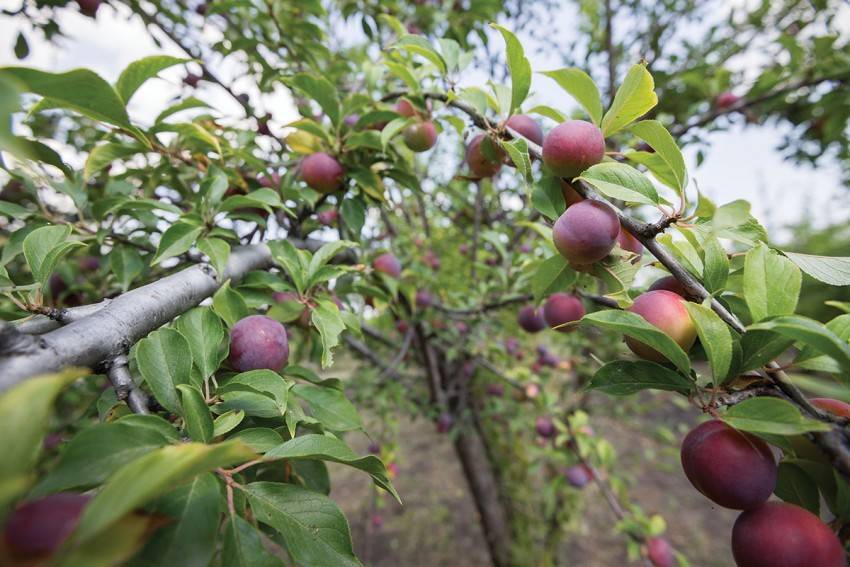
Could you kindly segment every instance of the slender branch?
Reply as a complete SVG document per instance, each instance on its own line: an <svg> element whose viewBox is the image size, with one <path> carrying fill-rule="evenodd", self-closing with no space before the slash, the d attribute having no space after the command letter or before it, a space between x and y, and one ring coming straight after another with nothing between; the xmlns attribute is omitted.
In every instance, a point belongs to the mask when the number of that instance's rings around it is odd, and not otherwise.
<svg viewBox="0 0 850 567"><path fill-rule="evenodd" d="M148 406L148 396L136 386L129 371L127 356L122 354L117 357L110 362L107 369L107 375L115 391L116 395L119 400L125 400L132 411L137 414L146 414L150 413Z"/></svg>
<svg viewBox="0 0 850 567"><path fill-rule="evenodd" d="M394 379L400 379L404 376L393 368L363 342L345 333L342 338L352 350L376 366L383 369L382 376L386 375Z"/></svg>
<svg viewBox="0 0 850 567"><path fill-rule="evenodd" d="M407 354L413 338L414 336L413 328L409 327L406 332L401 346L396 355L389 363L379 376L379 378L394 372L396 368L401 362Z"/></svg>

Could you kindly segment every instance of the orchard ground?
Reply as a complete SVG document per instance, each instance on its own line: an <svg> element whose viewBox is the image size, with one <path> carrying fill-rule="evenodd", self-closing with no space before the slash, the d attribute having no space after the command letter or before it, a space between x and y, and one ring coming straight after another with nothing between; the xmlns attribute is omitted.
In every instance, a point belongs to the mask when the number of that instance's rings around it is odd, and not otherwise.
<svg viewBox="0 0 850 567"><path fill-rule="evenodd" d="M420 419L400 421L398 440L398 475L393 481L404 501L403 507L385 498L382 510L372 509L373 485L352 469L330 463L332 495L349 519L356 550L363 563L377 567L455 565L470 567L487 567L491 565L473 501L449 437L437 433L431 420ZM637 496L646 513L662 512L669 525L665 535L676 548L686 551L692 566L721 567L733 564L729 541L731 527L739 513L718 506L695 491L683 473L679 459L679 442L694 422L694 412L673 395L659 393L621 399L597 395L589 400L595 416L593 423L595 431L614 445L618 455L618 474L628 480L630 494ZM611 529L612 517L595 485L590 483L576 524L577 534L564 542L558 555L560 564L595 567L618 567L627 563L625 540ZM347 438L352 447L361 454L366 454L369 441L364 435L352 434ZM367 431L378 431L376 417L363 411ZM616 416L629 413L631 426L626 429ZM376 528L372 523L373 514L379 514L384 524Z"/></svg>

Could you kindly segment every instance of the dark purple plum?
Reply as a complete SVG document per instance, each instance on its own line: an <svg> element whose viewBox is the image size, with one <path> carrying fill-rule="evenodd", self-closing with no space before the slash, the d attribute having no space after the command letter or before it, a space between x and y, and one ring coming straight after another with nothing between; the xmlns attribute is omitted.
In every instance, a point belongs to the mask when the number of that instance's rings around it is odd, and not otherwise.
<svg viewBox="0 0 850 567"><path fill-rule="evenodd" d="M510 117L506 122L506 126L514 130L529 140L538 145L542 145L544 137L542 129L536 120L527 115L518 114Z"/></svg>
<svg viewBox="0 0 850 567"><path fill-rule="evenodd" d="M629 310L641 316L647 321L661 330L673 339L683 350L688 351L693 345L697 335L696 328L685 306L685 300L680 296L672 292L663 290L645 292L637 297ZM656 350L630 337L626 337L626 345L639 357L656 362L663 362L667 359Z"/></svg>
<svg viewBox="0 0 850 567"><path fill-rule="evenodd" d="M24 503L17 507L6 522L4 533L5 544L13 556L19 559L33 559L46 557L57 551L76 528L81 514L91 497L86 495L73 493L57 493L40 499Z"/></svg>
<svg viewBox="0 0 850 567"><path fill-rule="evenodd" d="M790 503L771 501L758 508L742 512L734 524L732 535L732 551L738 567L847 567L847 557L840 541L833 531L816 516L807 510Z"/></svg>
<svg viewBox="0 0 850 567"><path fill-rule="evenodd" d="M378 256L373 260L372 265L375 270L394 278L399 278L401 275L402 267L399 260L391 253L385 253Z"/></svg>
<svg viewBox="0 0 850 567"><path fill-rule="evenodd" d="M495 142L485 134L481 133L472 138L467 148L466 159L467 164L474 177L481 178L486 178L491 177L497 174L501 168L505 155L504 150Z"/></svg>
<svg viewBox="0 0 850 567"><path fill-rule="evenodd" d="M341 187L344 175L344 169L337 159L330 155L324 152L316 152L305 157L301 163L301 176L308 186L317 191L324 194L328 194L337 191Z"/></svg>
<svg viewBox="0 0 850 567"><path fill-rule="evenodd" d="M536 419L535 425L535 429L538 435L543 438L546 439L552 438L556 432L555 426L550 417L541 416Z"/></svg>
<svg viewBox="0 0 850 567"><path fill-rule="evenodd" d="M289 346L285 327L279 322L269 317L262 315L251 315L236 322L230 330L230 347L229 362L231 367L239 372L260 369L279 370L288 363L289 353Z"/></svg>
<svg viewBox="0 0 850 567"><path fill-rule="evenodd" d="M620 231L620 225L617 215L611 207L598 201L585 200L571 206L558 218L553 227L553 240L558 251L572 264L581 266L591 264L605 258L613 249Z"/></svg>
<svg viewBox="0 0 850 567"><path fill-rule="evenodd" d="M542 310L531 305L527 305L519 310L517 319L520 327L527 332L532 333L536 333L543 330L546 326Z"/></svg>
<svg viewBox="0 0 850 567"><path fill-rule="evenodd" d="M542 155L545 165L555 174L562 177L572 178L578 176L583 170L602 161L605 154L605 141L601 130L594 124L580 120L569 120L552 129L545 138L542 145Z"/></svg>
<svg viewBox="0 0 850 567"><path fill-rule="evenodd" d="M683 440L681 451L681 461L686 476L698 491L719 505L732 509L747 510L757 508L766 502L775 488L777 479L777 466L772 452L764 441L748 433L737 430L719 420L712 420L695 427Z"/></svg>
<svg viewBox="0 0 850 567"><path fill-rule="evenodd" d="M560 332L569 332L575 329L575 326L565 326L581 319L586 313L583 305L580 299L576 296L560 292L554 294L549 297L543 307L543 312L545 320L549 327Z"/></svg>
<svg viewBox="0 0 850 567"><path fill-rule="evenodd" d="M666 539L659 537L652 537L647 540L647 557L654 567L673 567L675 560L673 550L669 543Z"/></svg>

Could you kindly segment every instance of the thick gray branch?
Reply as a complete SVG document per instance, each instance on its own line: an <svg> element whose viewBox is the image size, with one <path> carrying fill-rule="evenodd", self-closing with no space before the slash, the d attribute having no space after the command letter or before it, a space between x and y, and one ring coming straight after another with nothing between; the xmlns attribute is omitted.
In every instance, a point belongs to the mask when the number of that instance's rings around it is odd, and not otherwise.
<svg viewBox="0 0 850 567"><path fill-rule="evenodd" d="M126 352L129 347L148 334L214 294L221 284L228 279L236 281L252 270L268 268L273 263L268 246L260 245L235 248L231 253L226 271L222 278L216 278L215 270L208 265L196 265L119 296L95 313L33 339L37 344L22 351L3 349L4 356L0 357L0 392L32 376L55 371L67 366L77 366L98 369L106 362Z"/></svg>

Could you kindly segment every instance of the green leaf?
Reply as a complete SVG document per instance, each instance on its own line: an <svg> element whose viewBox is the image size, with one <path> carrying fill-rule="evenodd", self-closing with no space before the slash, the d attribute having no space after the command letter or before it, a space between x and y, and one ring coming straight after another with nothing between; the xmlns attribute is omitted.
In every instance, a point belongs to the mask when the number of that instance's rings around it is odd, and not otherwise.
<svg viewBox="0 0 850 567"><path fill-rule="evenodd" d="M252 460L257 455L245 445L237 441L230 441L219 444L211 445L192 443L164 447L151 452L126 464L112 476L85 509L73 538L75 542L82 543L93 538L130 511L146 503L178 484L190 480L196 476L214 469Z"/></svg>
<svg viewBox="0 0 850 567"><path fill-rule="evenodd" d="M319 269L331 261L340 251L358 246L355 242L339 240L325 244L315 252L310 262L308 269L308 279L312 279L317 273Z"/></svg>
<svg viewBox="0 0 850 567"><path fill-rule="evenodd" d="M296 395L310 403L313 416L327 428L334 431L348 431L362 428L362 421L354 405L347 399L342 391L332 388L300 384L296 384L291 391Z"/></svg>
<svg viewBox="0 0 850 567"><path fill-rule="evenodd" d="M658 99L654 89L654 80L644 64L635 64L629 70L624 81L617 90L613 103L602 119L601 126L603 133L606 137L610 136L627 126L632 122L645 114L657 104Z"/></svg>
<svg viewBox="0 0 850 567"><path fill-rule="evenodd" d="M681 371L686 375L690 375L690 361L687 355L675 341L668 335L648 322L642 317L632 312L612 309L595 312L587 315L582 319L582 323L589 323L623 333L641 342L659 352L669 360Z"/></svg>
<svg viewBox="0 0 850 567"><path fill-rule="evenodd" d="M824 355L819 356L819 351L808 343L800 352L795 360L795 364L799 364L814 359L826 358L828 360L816 360L824 366L833 366L826 372L837 373L841 372L838 366L831 358L829 358ZM837 336L843 341L847 342L850 341L850 314L843 314L833 319L826 324L826 328Z"/></svg>
<svg viewBox="0 0 850 567"><path fill-rule="evenodd" d="M178 385L191 383L192 355L188 340L177 330L170 328L163 328L153 332L139 342L135 350L136 361L140 373L150 388L158 403L164 408L173 413L181 414L181 407L176 388Z"/></svg>
<svg viewBox="0 0 850 567"><path fill-rule="evenodd" d="M75 489L87 489L100 485L112 474L127 463L158 448L169 444L171 440L160 431L151 427L143 427L136 422L120 420L116 422L97 424L81 431L71 439L63 450L59 462L51 471L33 490L33 497L40 497L51 493ZM157 419L151 416L137 416L141 419Z"/></svg>
<svg viewBox="0 0 850 567"><path fill-rule="evenodd" d="M663 184L678 190L679 183L673 172L664 160L656 152L630 150L624 153L624 157L628 160L645 166L656 179Z"/></svg>
<svg viewBox="0 0 850 567"><path fill-rule="evenodd" d="M221 348L225 333L221 319L207 307L198 307L184 314L177 319L176 328L188 341L193 363L200 373L203 380L214 374L225 355Z"/></svg>
<svg viewBox="0 0 850 567"><path fill-rule="evenodd" d="M535 185L532 194L532 205L543 215L549 219L554 221L567 209L559 179L549 176L545 176Z"/></svg>
<svg viewBox="0 0 850 567"><path fill-rule="evenodd" d="M6 79L23 86L25 91L34 93L50 100L52 105L73 110L95 120L123 128L150 147L150 143L140 130L131 124L122 99L109 83L92 71L85 69L79 69L57 74L21 67L0 67L0 79Z"/></svg>
<svg viewBox="0 0 850 567"><path fill-rule="evenodd" d="M222 393L233 391L249 389L260 393L267 394L273 399L276 404L279 415L283 415L287 408L289 391L293 383L284 379L280 375L273 371L265 369L259 369L238 374L232 377L216 391Z"/></svg>
<svg viewBox="0 0 850 567"><path fill-rule="evenodd" d="M307 73L299 73L287 81L288 84L296 88L310 98L316 101L335 126L339 124L340 120L340 103L337 90L328 80L323 77Z"/></svg>
<svg viewBox="0 0 850 567"><path fill-rule="evenodd" d="M180 394L183 411L182 415L184 419L186 432L192 440L204 443L208 443L212 440L214 427L212 416L202 393L199 388L193 385L185 384L181 384L176 387Z"/></svg>
<svg viewBox="0 0 850 567"><path fill-rule="evenodd" d="M220 276L225 273L231 249L230 245L223 239L211 237L200 239L197 243L198 249L204 254L209 257L209 261L215 269L218 276Z"/></svg>
<svg viewBox="0 0 850 567"><path fill-rule="evenodd" d="M645 120L632 125L630 129L636 135L649 144L670 169L676 180L676 188L681 193L687 185L687 171L683 156L675 141L661 122L654 120Z"/></svg>
<svg viewBox="0 0 850 567"><path fill-rule="evenodd" d="M703 247L703 282L709 292L713 293L723 289L727 281L729 274L729 260L726 252L715 235L709 233L702 243Z"/></svg>
<svg viewBox="0 0 850 567"><path fill-rule="evenodd" d="M238 515L229 515L226 520L221 564L230 567L284 567L283 561L269 553L263 546L260 531Z"/></svg>
<svg viewBox="0 0 850 567"><path fill-rule="evenodd" d="M835 286L845 286L850 285L850 257L833 257L803 254L783 251L783 254L797 265L803 271L814 278L822 282Z"/></svg>
<svg viewBox="0 0 850 567"><path fill-rule="evenodd" d="M557 82L560 87L576 100L589 115L594 124L599 125L603 115L603 109L600 92L590 76L580 69L575 67L570 67L541 73L551 78Z"/></svg>
<svg viewBox="0 0 850 567"><path fill-rule="evenodd" d="M30 49L26 38L22 32L19 32L16 39L14 47L14 51L15 55L18 59L23 59L27 57L30 53Z"/></svg>
<svg viewBox="0 0 850 567"><path fill-rule="evenodd" d="M18 493L26 489L29 484L31 470L35 465L42 449L42 441L48 429L48 422L53 410L53 403L61 391L69 384L88 373L80 369L68 369L62 372L31 378L13 387L0 396L0 413L3 417L4 426L13 434L0 435L0 450L4 456L0 463L0 477L5 485L0 491L0 509Z"/></svg>
<svg viewBox="0 0 850 567"><path fill-rule="evenodd" d="M491 24L491 27L498 30L503 36L506 46L507 63L511 78L511 103L507 113L511 114L518 110L528 95L530 89L532 72L530 64L524 53L523 46L512 32L497 24Z"/></svg>
<svg viewBox="0 0 850 567"><path fill-rule="evenodd" d="M761 330L770 331L789 338L806 344L835 360L845 373L850 374L850 344L818 321L797 315L778 317L749 326L749 330Z"/></svg>
<svg viewBox="0 0 850 567"><path fill-rule="evenodd" d="M408 126L414 123L413 119L405 117L400 117L392 120L381 130L381 143L383 148L386 149L390 141L403 130Z"/></svg>
<svg viewBox="0 0 850 567"><path fill-rule="evenodd" d="M340 212L345 223L355 237L359 238L365 222L367 208L362 198L358 197L354 198L345 198L340 208Z"/></svg>
<svg viewBox="0 0 850 567"><path fill-rule="evenodd" d="M287 240L276 240L268 244L271 250L275 262L283 268L292 280L299 294L304 294L306 291L306 281L308 273L308 269L307 252L296 249L292 243Z"/></svg>
<svg viewBox="0 0 850 567"><path fill-rule="evenodd" d="M528 145L525 139L521 138L516 138L512 140L499 140L500 146L506 151L510 161L515 166L517 170L522 176L527 185L531 183L533 179L532 174L531 160L529 156Z"/></svg>
<svg viewBox="0 0 850 567"><path fill-rule="evenodd" d="M309 434L292 439L269 451L265 455L265 460L290 459L308 459L330 461L344 464L366 472L371 476L376 485L390 493L401 503L400 499L392 485L384 465L379 458L372 455L361 457L352 451L347 444L337 438L316 434Z"/></svg>
<svg viewBox="0 0 850 567"><path fill-rule="evenodd" d="M247 445L253 450L259 453L264 453L279 445L283 440L280 434L273 429L265 428L250 428L241 430L231 436L232 441L238 439Z"/></svg>
<svg viewBox="0 0 850 567"><path fill-rule="evenodd" d="M560 254L556 254L545 260L539 263L531 282L533 295L535 302L539 302L544 298L556 292L566 290L576 282L579 274L571 268Z"/></svg>
<svg viewBox="0 0 850 567"><path fill-rule="evenodd" d="M125 104L129 102L135 92L148 80L158 75L161 71L173 66L190 61L189 59L184 59L166 55L152 55L130 63L122 72L117 81L115 89Z"/></svg>
<svg viewBox="0 0 850 567"><path fill-rule="evenodd" d="M793 344L794 340L773 332L753 330L749 330L743 336L741 340L742 356L742 364L738 371L743 372L759 368L774 359L786 350Z"/></svg>
<svg viewBox="0 0 850 567"><path fill-rule="evenodd" d="M118 246L109 253L109 260L111 272L114 274L123 292L126 292L130 287L135 279L143 273L145 268L145 264L138 250L131 246Z"/></svg>
<svg viewBox="0 0 850 567"><path fill-rule="evenodd" d="M318 331L320 335L323 352L322 355L322 367L327 368L333 364L333 350L339 343L339 336L346 328L344 323L340 315L339 309L334 302L326 299L322 299L317 302L317 307L312 310L311 317L311 321Z"/></svg>
<svg viewBox="0 0 850 567"><path fill-rule="evenodd" d="M249 315L250 311L242 295L230 287L230 282L229 280L217 290L213 297L213 310L224 320L227 325L231 327L239 320Z"/></svg>
<svg viewBox="0 0 850 567"><path fill-rule="evenodd" d="M625 361L621 360L608 363L598 369L585 388L601 391L611 396L627 396L645 389L665 390L677 392L687 395L693 390L694 384L677 372L656 363L648 361Z"/></svg>
<svg viewBox="0 0 850 567"><path fill-rule="evenodd" d="M241 423L245 416L244 411L239 410L235 411L228 411L220 415L214 420L213 437L219 437L231 431Z"/></svg>
<svg viewBox="0 0 850 567"><path fill-rule="evenodd" d="M764 243L759 243L746 254L743 279L743 288L744 296L753 320L757 322L771 316L792 314L796 308L801 287L802 276L799 269L790 261L769 248Z"/></svg>
<svg viewBox="0 0 850 567"><path fill-rule="evenodd" d="M711 308L691 302L683 302L696 327L699 338L709 360L715 385L721 384L727 376L731 367L733 352L733 338L729 328Z"/></svg>
<svg viewBox="0 0 850 567"><path fill-rule="evenodd" d="M54 226L50 225L38 228L29 233L23 241L23 252L34 278L37 283L44 284L52 273L58 261L75 247L84 245L79 241L68 241L71 231L71 225Z"/></svg>
<svg viewBox="0 0 850 567"><path fill-rule="evenodd" d="M179 565L183 567L205 567L209 564L216 550L220 517L220 488L215 476L209 472L197 476L189 482L172 490L157 500L151 511L174 520L157 531L143 549L140 555L148 565Z"/></svg>
<svg viewBox="0 0 850 567"><path fill-rule="evenodd" d="M115 565L124 565L143 544L152 530L157 528L157 519L139 512L133 512L124 516L111 525L108 532L103 532L82 544L71 549L64 549L55 555L50 564L59 567L75 567L83 565L87 567L111 567Z"/></svg>
<svg viewBox="0 0 850 567"><path fill-rule="evenodd" d="M359 567L360 563L354 555L349 528L345 517L332 500L324 495L292 485L267 482L256 482L247 485L244 490L257 520L272 527L279 532L294 563L301 565L325 565Z"/></svg>
<svg viewBox="0 0 850 567"><path fill-rule="evenodd" d="M778 467L778 475L776 487L774 493L784 501L803 507L816 515L820 515L820 496L817 484L813 478L807 474L805 470L791 462L781 462Z"/></svg>
<svg viewBox="0 0 850 567"><path fill-rule="evenodd" d="M628 202L654 205L662 202L652 182L641 172L627 164L615 162L605 162L592 166L585 170L579 178L589 183L601 193L611 198L618 199Z"/></svg>
<svg viewBox="0 0 850 567"><path fill-rule="evenodd" d="M830 425L816 420L804 417L794 405L782 399L766 397L759 397L746 400L732 407L722 416L724 421L733 427L740 430L755 433L782 435L792 435L815 431L826 431L830 430Z"/></svg>
<svg viewBox="0 0 850 567"><path fill-rule="evenodd" d="M399 49L420 55L425 58L435 66L442 75L447 74L447 66L441 54L435 50L433 46L423 37L418 35L406 34L399 39L394 45L390 46L390 49Z"/></svg>
<svg viewBox="0 0 850 567"><path fill-rule="evenodd" d="M203 231L204 227L184 222L176 222L167 229L163 234L161 238L155 255L150 264L155 265L164 260L185 253L193 246L200 235Z"/></svg>

